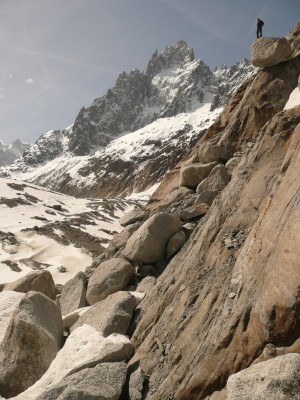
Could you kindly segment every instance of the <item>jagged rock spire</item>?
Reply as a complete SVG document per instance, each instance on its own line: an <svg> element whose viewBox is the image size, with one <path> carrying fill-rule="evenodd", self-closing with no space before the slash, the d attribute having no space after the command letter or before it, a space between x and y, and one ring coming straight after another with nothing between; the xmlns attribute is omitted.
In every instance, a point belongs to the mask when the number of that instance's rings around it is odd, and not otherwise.
<svg viewBox="0 0 300 400"><path fill-rule="evenodd" d="M185 41L181 40L174 45L168 46L165 49L160 55L157 50L156 50L152 56L148 64L146 71L147 76L151 77L160 72L164 68L170 68L176 65L182 67L186 63L194 61L195 58L193 49L188 47Z"/></svg>

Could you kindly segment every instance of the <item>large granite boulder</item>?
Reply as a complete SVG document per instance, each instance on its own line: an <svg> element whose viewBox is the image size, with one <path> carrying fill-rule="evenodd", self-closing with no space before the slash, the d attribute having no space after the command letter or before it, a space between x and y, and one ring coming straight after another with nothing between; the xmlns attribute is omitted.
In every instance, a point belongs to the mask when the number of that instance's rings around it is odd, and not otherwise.
<svg viewBox="0 0 300 400"><path fill-rule="evenodd" d="M86 368L66 378L39 396L36 400L68 400L81 399L90 400L94 399L101 400L117 400L119 399L126 379L127 367L126 363L122 362L118 363L105 363L99 364L92 368Z"/></svg>
<svg viewBox="0 0 300 400"><path fill-rule="evenodd" d="M126 214L119 219L119 222L121 226L125 227L136 222L141 221L145 218L146 214L144 211L140 210L134 210Z"/></svg>
<svg viewBox="0 0 300 400"><path fill-rule="evenodd" d="M5 286L4 291L14 291L19 292L26 293L30 291L34 291L42 293L49 297L50 299L54 300L56 295L55 285L51 273L47 270L43 270L41 271L33 271L15 281L10 283Z"/></svg>
<svg viewBox="0 0 300 400"><path fill-rule="evenodd" d="M126 334L128 328L132 317L133 312L137 304L136 298L128 292L120 291L107 297L105 300L98 302L89 308L87 312L80 316L77 322L72 326L72 331L82 325L87 324L102 332L105 337L113 333Z"/></svg>
<svg viewBox="0 0 300 400"><path fill-rule="evenodd" d="M88 284L86 298L89 304L92 305L99 301L104 300L107 296L120 290L124 290L133 276L135 272L134 268L128 261L121 258L115 258L104 262L99 265L92 275L90 279Z"/></svg>
<svg viewBox="0 0 300 400"><path fill-rule="evenodd" d="M258 39L252 44L251 51L251 61L254 67L270 67L278 64L282 62L291 57L292 53L292 49L289 43L286 38L263 37Z"/></svg>
<svg viewBox="0 0 300 400"><path fill-rule="evenodd" d="M228 184L230 180L230 176L227 171L226 167L222 164L219 164L212 170L207 178L200 183L197 187L197 193L200 193L204 191L209 191L216 190L220 191L224 189L224 187Z"/></svg>
<svg viewBox="0 0 300 400"><path fill-rule="evenodd" d="M168 193L160 204L158 210L162 211L166 209L172 205L181 201L184 199L189 197L194 194L193 190L183 186L173 190L169 193Z"/></svg>
<svg viewBox="0 0 300 400"><path fill-rule="evenodd" d="M257 364L230 376L227 382L227 400L246 400L263 399L290 400L300 398L300 354L292 354L277 357Z"/></svg>
<svg viewBox="0 0 300 400"><path fill-rule="evenodd" d="M101 363L113 362L112 363L125 361L129 359L133 351L133 347L128 338L122 335L116 334L112 334L106 338L94 328L88 325L83 325L72 332L68 338L64 346L59 352L47 371L40 380L24 392L17 396L15 400L31 400L36 399L43 394L46 387L49 391L57 385L61 385L69 377L87 368L92 368Z"/></svg>
<svg viewBox="0 0 300 400"><path fill-rule="evenodd" d="M218 162L212 162L210 163L199 163L184 165L181 167L180 174L180 186L195 189L198 185L201 182L206 178L207 178L213 168L217 165L218 165Z"/></svg>
<svg viewBox="0 0 300 400"><path fill-rule="evenodd" d="M0 344L5 336L6 332L7 329L13 314L17 309L21 300L24 296L24 293L22 293L11 291L4 291L0 293Z"/></svg>
<svg viewBox="0 0 300 400"><path fill-rule="evenodd" d="M205 204L209 206L211 206L212 203L217 196L218 196L219 192L218 190L211 190L213 191L208 190L200 193L195 200L194 204L196 205L201 204Z"/></svg>
<svg viewBox="0 0 300 400"><path fill-rule="evenodd" d="M59 350L61 346L63 329L60 309L55 302L51 300L46 296L40 293L31 291L24 295L17 304L8 324L6 318L6 330L2 337L0 348L0 395L6 397L10 397L20 393L35 383L46 371ZM3 292L1 297L5 305L5 300L6 292Z"/></svg>
<svg viewBox="0 0 300 400"><path fill-rule="evenodd" d="M176 215L160 212L149 218L130 238L123 252L123 256L132 261L147 264L153 264L162 261L166 255L167 244L169 240L176 232L180 231L182 224L180 218Z"/></svg>
<svg viewBox="0 0 300 400"><path fill-rule="evenodd" d="M64 316L76 310L85 306L86 304L86 293L87 279L85 274L80 271L70 280L65 283L62 290L60 300L61 311Z"/></svg>
<svg viewBox="0 0 300 400"><path fill-rule="evenodd" d="M227 147L218 145L214 145L209 143L204 143L198 151L198 158L199 162L204 164L206 163L210 163L216 161L221 163L225 163L226 162L231 158L232 154L232 152Z"/></svg>

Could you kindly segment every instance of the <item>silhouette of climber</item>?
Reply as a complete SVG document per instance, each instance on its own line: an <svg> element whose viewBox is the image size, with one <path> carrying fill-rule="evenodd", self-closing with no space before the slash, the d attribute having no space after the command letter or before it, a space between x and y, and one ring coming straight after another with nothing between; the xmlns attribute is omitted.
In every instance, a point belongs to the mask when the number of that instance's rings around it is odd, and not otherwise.
<svg viewBox="0 0 300 400"><path fill-rule="evenodd" d="M259 18L257 18L257 32L256 30L257 38L263 37L262 36L262 27L264 26L264 22Z"/></svg>

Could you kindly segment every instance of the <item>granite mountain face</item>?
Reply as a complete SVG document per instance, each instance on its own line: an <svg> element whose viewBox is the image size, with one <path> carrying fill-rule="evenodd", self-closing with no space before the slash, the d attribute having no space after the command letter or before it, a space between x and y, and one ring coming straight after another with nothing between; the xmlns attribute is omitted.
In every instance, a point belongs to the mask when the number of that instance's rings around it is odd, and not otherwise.
<svg viewBox="0 0 300 400"><path fill-rule="evenodd" d="M106 95L95 99L91 105L81 109L73 125L62 131L55 130L43 134L24 154L16 163L1 174L5 176L19 176L31 182L77 196L85 196L100 197L130 194L131 192L144 190L156 183L195 143L219 114L221 109L240 84L254 73L254 69L248 60L243 60L230 68L223 66L212 71L203 61L195 59L194 53L183 40L167 48L160 54L156 51L151 58L145 72L134 70L120 74L114 87L108 90ZM135 133L135 138L127 134Z"/></svg>

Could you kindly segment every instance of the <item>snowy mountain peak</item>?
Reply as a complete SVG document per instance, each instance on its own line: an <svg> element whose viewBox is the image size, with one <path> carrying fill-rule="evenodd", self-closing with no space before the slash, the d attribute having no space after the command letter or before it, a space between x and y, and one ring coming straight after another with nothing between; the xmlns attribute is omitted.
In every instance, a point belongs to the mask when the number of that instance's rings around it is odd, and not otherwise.
<svg viewBox="0 0 300 400"><path fill-rule="evenodd" d="M23 155L23 159L25 164L35 165L43 163L53 159L61 153L61 146L60 144L61 134L60 130L52 130L43 134L29 149L25 151Z"/></svg>
<svg viewBox="0 0 300 400"><path fill-rule="evenodd" d="M134 190L145 190L162 177L173 164L190 148L217 116L222 107L240 84L253 73L254 69L249 62L244 61L230 68L223 66L213 72L202 60L195 59L193 50L182 40L174 45L169 46L160 54L156 51L150 59L146 73L134 68L129 72L122 72L118 77L114 86L103 96L95 99L91 105L80 110L73 125L64 130L50 131L41 136L31 148L25 152L24 156L3 172L3 176L8 176L13 170L13 175L21 173L24 179L62 191L76 195L104 196L129 194ZM142 174L141 184L135 180Z"/></svg>
<svg viewBox="0 0 300 400"><path fill-rule="evenodd" d="M146 71L146 75L151 78L164 69L174 68L174 66L182 68L185 64L192 62L195 58L193 49L188 47L185 41L181 40L174 45L166 47L164 51L160 54L158 54L157 49L152 56L148 64Z"/></svg>
<svg viewBox="0 0 300 400"><path fill-rule="evenodd" d="M14 162L14 161L22 156L25 150L27 150L30 146L30 144L26 143L24 143L18 139L17 139L9 145L5 144L0 140L0 166L3 166L8 165Z"/></svg>

